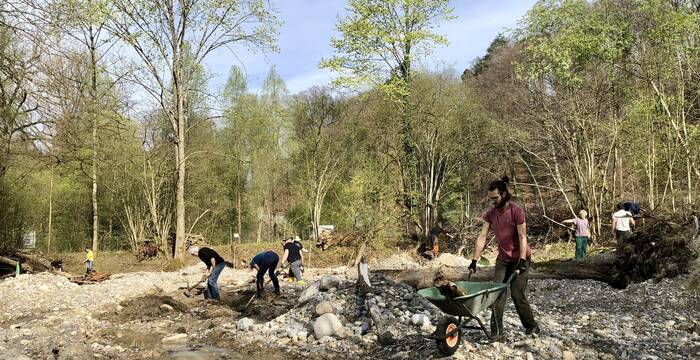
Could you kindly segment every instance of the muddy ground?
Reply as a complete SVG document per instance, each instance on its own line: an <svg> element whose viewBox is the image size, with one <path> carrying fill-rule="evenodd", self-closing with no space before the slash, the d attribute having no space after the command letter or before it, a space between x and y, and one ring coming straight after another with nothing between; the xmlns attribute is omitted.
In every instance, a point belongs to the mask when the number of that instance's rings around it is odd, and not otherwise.
<svg viewBox="0 0 700 360"><path fill-rule="evenodd" d="M58 275L49 274L25 275L0 282L0 359L320 359L369 357L378 359L439 358L434 341L426 339L443 314L405 285L398 285L380 276L373 276L375 294L369 296L368 303L376 304L388 322L393 338L381 343L367 315L363 313L351 280L345 279L345 268L307 270L305 286L282 281L282 296L271 294L271 284L264 299L255 301L244 312L242 307L253 295L250 272L226 269L221 277L223 303L209 302L194 290L188 297L181 288L194 283L201 275L201 266L192 266L178 272L145 272L121 274L100 284L79 286ZM505 320L509 338L504 343L492 343L477 331L468 331L455 359L684 359L700 357L700 294L685 287L686 278L679 277L658 282L649 281L618 290L594 281L530 280L529 297L543 332L537 336L524 335L515 310L509 301ZM330 308L342 326L334 335L317 338L314 330L321 302ZM316 280L327 274L334 274L330 287L320 287ZM489 315L487 311L480 316L486 321Z"/></svg>

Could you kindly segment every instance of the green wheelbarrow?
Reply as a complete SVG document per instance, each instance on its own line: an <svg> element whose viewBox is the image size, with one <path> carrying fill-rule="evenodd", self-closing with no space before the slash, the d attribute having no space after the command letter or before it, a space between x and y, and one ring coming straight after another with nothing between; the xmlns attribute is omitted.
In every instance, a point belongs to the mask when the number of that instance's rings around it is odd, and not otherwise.
<svg viewBox="0 0 700 360"><path fill-rule="evenodd" d="M451 298L443 296L436 287L419 290L418 294L429 301L449 316L442 317L438 322L435 333L427 338L435 340L439 351L443 354L448 356L454 354L460 346L462 335L462 330L469 329L482 330L488 339L492 339L483 322L476 315L488 308L492 308L506 293L517 272L511 275L506 283L480 282L463 281L454 283L465 292L465 296ZM468 326L475 319L479 326Z"/></svg>

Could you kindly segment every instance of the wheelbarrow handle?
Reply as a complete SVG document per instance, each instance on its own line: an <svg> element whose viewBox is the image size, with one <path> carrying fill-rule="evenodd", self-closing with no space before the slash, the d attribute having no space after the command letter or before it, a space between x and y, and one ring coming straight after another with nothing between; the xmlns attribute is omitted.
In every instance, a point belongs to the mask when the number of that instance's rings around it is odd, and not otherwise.
<svg viewBox="0 0 700 360"><path fill-rule="evenodd" d="M506 283L507 286L511 284L515 277L520 274L520 270L515 270L509 277Z"/></svg>

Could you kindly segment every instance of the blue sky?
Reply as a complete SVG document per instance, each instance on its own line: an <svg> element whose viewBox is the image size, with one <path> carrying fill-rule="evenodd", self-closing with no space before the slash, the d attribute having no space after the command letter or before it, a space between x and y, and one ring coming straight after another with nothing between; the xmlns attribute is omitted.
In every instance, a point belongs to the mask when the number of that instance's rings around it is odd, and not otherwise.
<svg viewBox="0 0 700 360"><path fill-rule="evenodd" d="M291 93L297 93L315 85L324 85L332 80L332 74L318 68L319 60L333 56L333 50L330 45L330 37L336 34L334 27L338 16L342 16L346 10L346 0L272 0L273 5L278 11L278 16L283 23L278 40L279 52L268 54L256 54L241 50L233 54L227 50L211 54L206 63L213 76L210 85L214 90L221 89L226 80L230 67L236 65L242 68L247 75L250 89L256 92L273 64L286 83ZM520 19L534 4L537 0L454 0L450 3L455 9L456 20L441 25L436 32L448 37L449 45L436 49L431 57L421 61L421 67L436 68L453 67L456 71L460 72L470 65L473 59L484 54L487 47L499 32L515 27Z"/></svg>

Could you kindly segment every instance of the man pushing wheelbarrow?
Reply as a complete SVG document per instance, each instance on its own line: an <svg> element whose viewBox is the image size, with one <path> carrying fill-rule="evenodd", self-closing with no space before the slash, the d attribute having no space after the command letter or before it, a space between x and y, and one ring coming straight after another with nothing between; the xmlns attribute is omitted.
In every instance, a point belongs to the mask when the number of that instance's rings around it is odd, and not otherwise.
<svg viewBox="0 0 700 360"><path fill-rule="evenodd" d="M523 209L511 201L511 195L508 189L508 177L503 178L490 183L488 195L493 205L483 216L485 222L477 239L473 259L469 267L471 273L477 272L477 262L485 246L488 233L492 228L498 243L498 257L496 261L494 283L457 282L456 284L465 295L455 297L445 296L436 288L420 290L419 294L430 301L444 312L460 318L446 317L440 320L433 338L437 341L438 349L446 355L452 355L459 346L462 328L483 330L488 338L494 341L504 341L503 316L508 288L510 288L512 299L527 335L541 332L526 297L528 274L527 270L531 262L531 250L527 242L525 216ZM489 333L476 315L490 306L492 310ZM479 327L466 326L472 320L479 322ZM463 325L462 317L467 318Z"/></svg>

